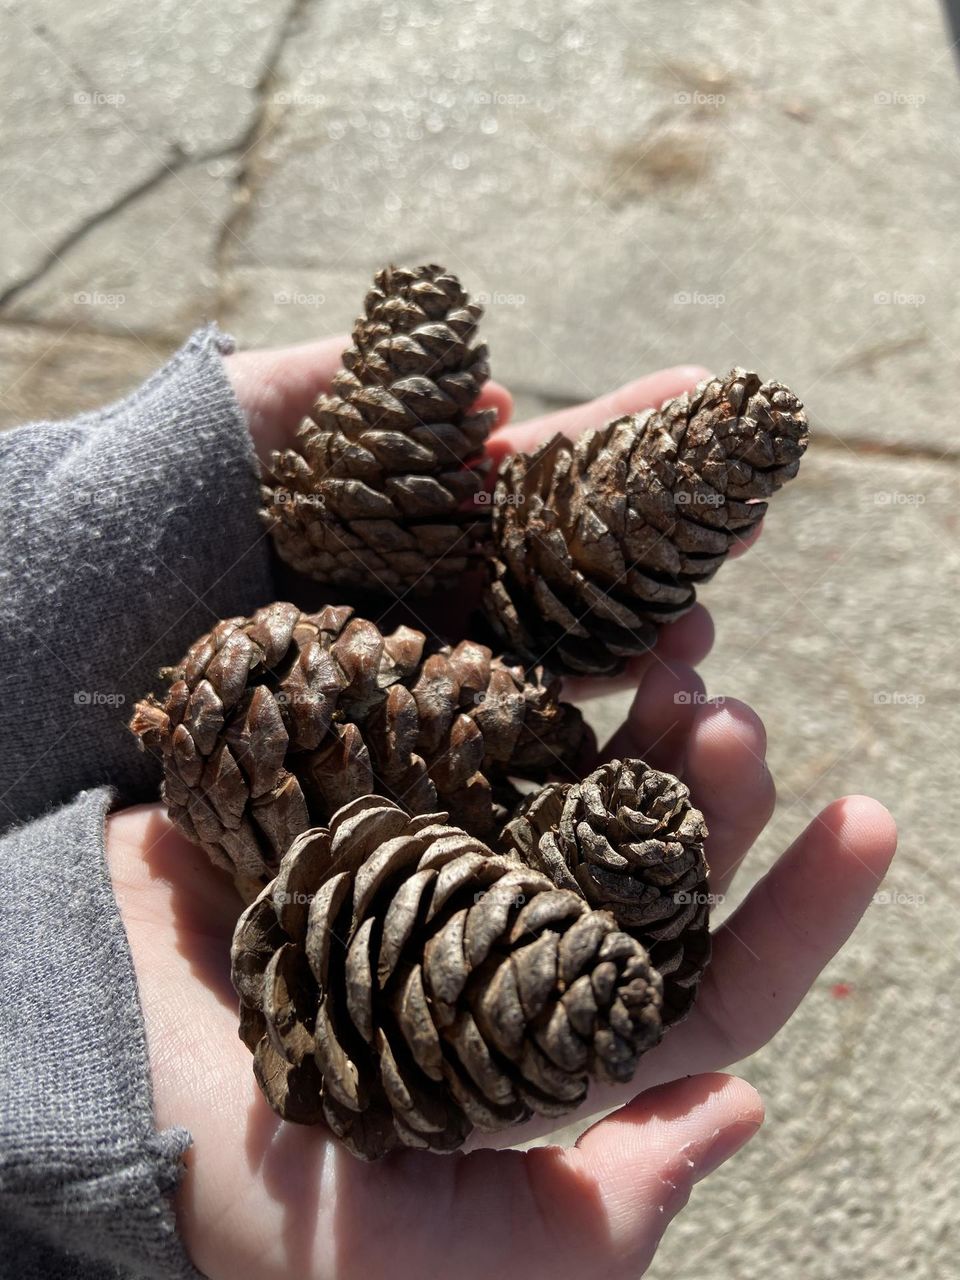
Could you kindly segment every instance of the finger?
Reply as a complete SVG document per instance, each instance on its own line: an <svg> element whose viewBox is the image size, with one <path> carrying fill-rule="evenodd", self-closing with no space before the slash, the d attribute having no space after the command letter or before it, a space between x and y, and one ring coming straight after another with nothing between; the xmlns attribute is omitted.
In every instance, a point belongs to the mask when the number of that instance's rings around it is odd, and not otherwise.
<svg viewBox="0 0 960 1280"><path fill-rule="evenodd" d="M246 412L251 433L262 461L267 459L271 450L289 445L298 426L320 394L329 390L334 377L341 367L341 355L351 340L346 335L282 348L239 352L226 357L224 363L236 396ZM484 387L475 409L494 408L497 412L497 424L509 422L513 403L510 393L498 383L488 382Z"/></svg>
<svg viewBox="0 0 960 1280"><path fill-rule="evenodd" d="M564 695L568 700L579 701L596 696L636 689L643 679L648 669L661 663L679 663L694 666L702 662L712 648L714 637L714 626L709 612L699 603L678 620L661 628L654 651L628 660L624 671L613 677L571 677L564 681Z"/></svg>
<svg viewBox="0 0 960 1280"><path fill-rule="evenodd" d="M677 662L695 666L703 661L712 648L715 634L712 618L706 607L697 603L677 621L661 627L655 649L656 656L666 662Z"/></svg>
<svg viewBox="0 0 960 1280"><path fill-rule="evenodd" d="M111 814L107 820L107 843L113 877L121 876L127 888L155 902L162 893L171 898L180 884L189 883L190 893L177 903L177 921L182 930L216 939L218 943L228 945L243 905L229 876L214 867L202 849L188 842L169 821L163 805L154 803L135 806Z"/></svg>
<svg viewBox="0 0 960 1280"><path fill-rule="evenodd" d="M890 815L877 801L855 795L830 804L809 826L750 893L742 905L714 935L714 956L704 975L700 995L689 1018L670 1033L657 1051L657 1072L712 1070L749 1055L769 1040L789 1018L825 964L843 945L868 907L896 848L896 828Z"/></svg>
<svg viewBox="0 0 960 1280"><path fill-rule="evenodd" d="M740 1150L758 1130L763 1120L763 1104L755 1089L740 1078L720 1075L707 1075L679 1080L646 1092L586 1131L564 1162L598 1187L607 1231L606 1250L613 1276L635 1277L645 1270L672 1218L684 1207L694 1186ZM561 1196L551 1202L559 1221L574 1210ZM545 1168L533 1176L551 1178L546 1152L529 1154Z"/></svg>
<svg viewBox="0 0 960 1280"><path fill-rule="evenodd" d="M285 447L292 440L295 430L320 393L328 389L340 365L341 354L349 342L349 337L337 336L284 348L238 352L226 357L224 363L234 391L247 416L250 431L262 462L266 460L272 449Z"/></svg>
<svg viewBox="0 0 960 1280"><path fill-rule="evenodd" d="M643 1271L671 1217L683 1206L694 1183L731 1156L756 1132L762 1120L762 1105L753 1088L738 1079L718 1075L680 1081L649 1092L587 1131L574 1148L547 1147L527 1152L480 1150L444 1159L408 1152L370 1166L338 1153L330 1162L331 1176L325 1179L321 1216L333 1217L327 1206L335 1189L337 1231L348 1243L351 1275L391 1275L400 1280L436 1273L468 1280L491 1276L549 1276L556 1280L598 1276L633 1280ZM368 1223L383 1217L403 1226L404 1248L398 1252L390 1231L369 1232Z"/></svg>
<svg viewBox="0 0 960 1280"><path fill-rule="evenodd" d="M763 521L761 520L744 535L735 537L729 549L727 558L731 560L737 559L754 545L760 537L763 529Z"/></svg>
<svg viewBox="0 0 960 1280"><path fill-rule="evenodd" d="M710 888L713 895L723 895L728 889L734 873L772 815L776 800L775 785L765 761L767 736L761 720L749 706L734 699L720 699L696 708L683 763L683 779L689 788L693 802L704 814L709 834L705 849L710 870Z"/></svg>
<svg viewBox="0 0 960 1280"><path fill-rule="evenodd" d="M705 697L703 681L691 667L681 663L653 664L648 668L633 700L625 722L606 744L600 754L601 762L616 759L640 759L655 768L670 772L678 772L685 754L687 741L695 721L700 700Z"/></svg>
<svg viewBox="0 0 960 1280"><path fill-rule="evenodd" d="M490 437L489 450L498 461L507 454L518 451L529 451L558 432L572 438L588 428L601 426L610 420L626 414L659 407L665 400L689 390L710 373L701 366L684 365L664 369L636 380L592 401L536 418L496 432Z"/></svg>
<svg viewBox="0 0 960 1280"><path fill-rule="evenodd" d="M477 402L473 406L474 412L490 408L495 409L497 414L494 430L504 427L509 423L513 415L514 403L512 394L501 384L492 379L485 383Z"/></svg>
<svg viewBox="0 0 960 1280"><path fill-rule="evenodd" d="M759 1129L764 1111L756 1091L737 1078L715 1075L681 1080L644 1093L585 1132L573 1148L543 1147L525 1153L478 1151L461 1161L455 1172L457 1195L453 1208L457 1232L450 1233L457 1256L455 1266L447 1256L447 1271L460 1277L501 1272L512 1275L532 1272L562 1279L592 1275L633 1280L644 1271L672 1217L685 1205L694 1184L734 1154ZM523 1236L511 1236L509 1259L497 1258L499 1233L482 1230L486 1223L508 1220L523 1211Z"/></svg>
<svg viewBox="0 0 960 1280"><path fill-rule="evenodd" d="M639 1070L631 1084L594 1087L583 1105L568 1118L568 1123L625 1102L638 1090L698 1072L716 1071L749 1055L766 1043L786 1023L822 968L842 946L869 905L896 849L896 828L885 808L867 797L854 796L834 802L817 817L714 937L714 955L706 970L698 999L686 1021L672 1027L659 1046L641 1059ZM550 1133L551 1121L536 1119L519 1129L474 1139L477 1146L507 1145Z"/></svg>

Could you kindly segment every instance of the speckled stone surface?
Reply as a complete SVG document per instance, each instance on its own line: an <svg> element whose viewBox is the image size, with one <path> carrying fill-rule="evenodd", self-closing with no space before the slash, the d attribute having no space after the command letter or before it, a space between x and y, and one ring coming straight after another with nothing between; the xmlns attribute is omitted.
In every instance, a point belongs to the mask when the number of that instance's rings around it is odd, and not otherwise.
<svg viewBox="0 0 960 1280"><path fill-rule="evenodd" d="M678 0L672 6L587 0L413 0L405 5L367 0L230 0L192 5L10 0L0 50L0 243L0 426L102 403L136 384L201 320L214 316L244 344L278 344L347 329L372 270L386 259L445 261L484 299L495 375L515 390L521 414L584 399L665 363L745 364L790 383L809 405L817 436L799 481L782 493L760 545L704 589L719 636L703 671L711 692L747 699L765 718L781 802L736 888L740 896L824 802L846 791L868 791L889 805L904 830L898 863L868 917L782 1036L739 1068L765 1095L767 1125L741 1156L697 1188L648 1273L658 1280L730 1280L771 1274L815 1280L938 1280L957 1271L960 1082L952 995L958 979L956 800L952 780L960 762L955 676L960 638L957 442L950 410L960 364L960 312L955 304L959 82L945 27L931 0L817 0L791 7L764 0ZM624 706L613 697L589 705L599 727L611 730Z"/></svg>

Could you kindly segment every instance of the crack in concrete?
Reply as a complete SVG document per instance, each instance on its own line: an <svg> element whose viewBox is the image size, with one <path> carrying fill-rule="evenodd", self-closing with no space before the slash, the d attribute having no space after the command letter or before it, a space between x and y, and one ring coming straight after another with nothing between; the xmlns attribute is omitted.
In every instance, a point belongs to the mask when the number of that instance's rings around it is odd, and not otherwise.
<svg viewBox="0 0 960 1280"><path fill-rule="evenodd" d="M167 157L142 180L118 196L103 208L96 211L69 231L49 250L38 266L7 287L0 295L0 311L6 309L27 290L39 282L63 260L66 254L88 235L164 182L167 178L175 176L186 167L227 158L241 149L241 144L233 143L226 147L209 152L188 153L174 143Z"/></svg>
<svg viewBox="0 0 960 1280"><path fill-rule="evenodd" d="M960 463L960 448L944 448L939 444L916 442L886 441L855 433L839 435L814 422L811 426L812 435L810 449L818 452L828 451L840 454L845 453L904 461L939 463L954 466ZM555 412L590 404L594 397L580 398L549 391L535 385L513 383L508 387L515 397L524 396L536 399L544 412ZM918 341L912 339L889 345L891 354L908 346L918 345Z"/></svg>
<svg viewBox="0 0 960 1280"><path fill-rule="evenodd" d="M85 70L61 44L58 39L46 24L42 22L29 23L29 29L46 49L50 51L69 71L75 80L84 90L92 95L96 90L95 83ZM29 20L17 14L26 25Z"/></svg>
<svg viewBox="0 0 960 1280"><path fill-rule="evenodd" d="M122 349L135 348L145 342L151 342L158 346L176 346L183 340L180 330L167 332L140 328L125 333L78 323L60 323L29 316L0 316L0 334L9 333L37 334L57 339L73 338L92 339L104 345L114 345Z"/></svg>
<svg viewBox="0 0 960 1280"><path fill-rule="evenodd" d="M938 444L929 444L876 440L869 437L855 434L838 435L823 429L818 433L814 423L810 449L835 453L851 452L860 455L903 461L955 464L960 463L960 448L944 448Z"/></svg>
<svg viewBox="0 0 960 1280"><path fill-rule="evenodd" d="M232 208L222 221L214 252L214 262L218 286L217 317L222 319L226 295L226 281L230 274L228 259L231 240L241 244L240 232L263 178L259 162L262 145L275 131L285 111L278 108L277 89L280 82L279 68L288 44L298 27L310 0L291 0L264 61L263 68L253 91L256 107L250 124L236 148L241 160L233 176L234 187Z"/></svg>
<svg viewBox="0 0 960 1280"><path fill-rule="evenodd" d="M831 374L859 369L871 372L878 361L886 360L903 352L927 345L928 339L926 333L917 333L898 338L880 341L835 363L828 371Z"/></svg>
<svg viewBox="0 0 960 1280"><path fill-rule="evenodd" d="M309 0L292 0L265 59L263 69L253 92L257 106L250 124L241 137L225 146L204 152L189 153L175 143L171 146L167 157L142 180L69 230L47 253L39 264L0 292L0 313L63 261L63 257L90 233L188 166L239 156L241 161L234 176L235 190L243 193L232 212L223 220L214 255L218 284L222 281L226 246L255 189L252 177L255 153L273 126L270 109L279 64L288 41L298 24ZM48 28L42 22L30 28L67 66L79 83L86 85L89 79L81 69L66 59Z"/></svg>

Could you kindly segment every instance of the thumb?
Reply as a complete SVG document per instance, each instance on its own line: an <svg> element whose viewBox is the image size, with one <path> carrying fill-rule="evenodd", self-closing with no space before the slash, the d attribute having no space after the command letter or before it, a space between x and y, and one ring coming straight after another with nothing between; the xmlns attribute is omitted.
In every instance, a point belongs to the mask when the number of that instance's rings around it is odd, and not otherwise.
<svg viewBox="0 0 960 1280"><path fill-rule="evenodd" d="M738 1078L717 1073L684 1078L649 1090L585 1131L574 1148L562 1154L584 1181L594 1184L605 1220L604 1247L612 1276L637 1277L648 1266L671 1219L685 1206L694 1185L737 1152L756 1133L763 1119L763 1103L753 1087ZM544 1164L550 1153L543 1150Z"/></svg>

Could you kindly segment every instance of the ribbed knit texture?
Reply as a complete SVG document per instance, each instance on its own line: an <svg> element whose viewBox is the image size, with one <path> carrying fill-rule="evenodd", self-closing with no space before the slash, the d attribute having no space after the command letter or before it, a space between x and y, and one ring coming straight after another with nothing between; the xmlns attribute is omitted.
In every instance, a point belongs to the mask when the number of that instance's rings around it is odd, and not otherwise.
<svg viewBox="0 0 960 1280"><path fill-rule="evenodd" d="M175 660L217 617L249 613L272 598L267 542L257 520L257 484L252 443L220 358L231 344L211 327L196 333L179 353L135 394L109 409L67 422L37 424L0 436L0 680L8 709L0 724L0 920L4 981L0 1012L0 1276L26 1280L196 1276L177 1238L171 1198L190 1138L183 1130L155 1130L144 1028L130 952L103 858L103 819L110 802L125 804L157 795L157 762L135 750L124 728L135 696L156 683L157 667Z"/></svg>
<svg viewBox="0 0 960 1280"><path fill-rule="evenodd" d="M112 799L108 788L100 788L21 828L10 831L0 842L0 935L4 944L4 997L0 1004L0 1242L0 1274L18 1278L76 1276L196 1277L178 1241L169 1195L178 1181L189 1136L183 1129L155 1132L146 1045L131 956L103 856L104 816ZM16 1243L6 1244L8 1227L16 1233Z"/></svg>
<svg viewBox="0 0 960 1280"><path fill-rule="evenodd" d="M268 541L257 519L259 492L252 442L219 356L230 343L212 327L200 331L135 394L99 414L87 414L69 422L36 424L0 435L0 694L18 713L4 715L0 756L0 829L72 798L80 789L107 783L116 787L122 804L155 797L158 777L154 760L132 749L124 728L137 695L157 684L157 668L180 658L188 645L221 617L249 612L270 600Z"/></svg>

